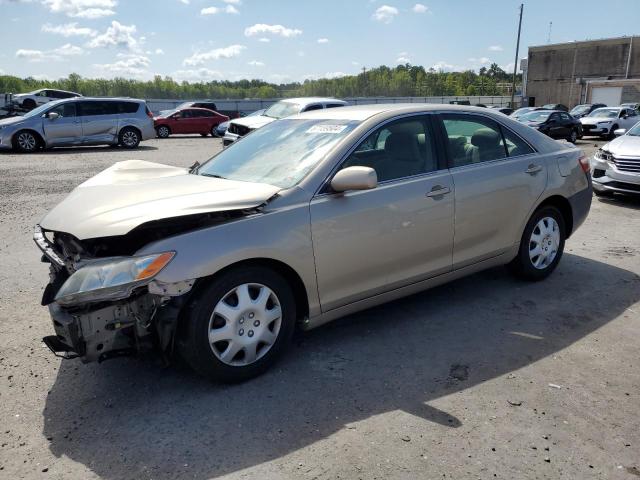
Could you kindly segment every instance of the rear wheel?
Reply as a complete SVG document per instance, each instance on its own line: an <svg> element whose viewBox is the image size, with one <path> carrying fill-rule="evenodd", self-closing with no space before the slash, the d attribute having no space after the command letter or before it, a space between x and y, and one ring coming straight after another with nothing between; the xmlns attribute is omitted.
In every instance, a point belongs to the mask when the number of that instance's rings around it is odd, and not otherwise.
<svg viewBox="0 0 640 480"><path fill-rule="evenodd" d="M171 132L169 128L169 127L162 125L156 128L157 136L160 138L167 138L170 136Z"/></svg>
<svg viewBox="0 0 640 480"><path fill-rule="evenodd" d="M207 137L209 135L206 133L201 133L199 134L203 137Z"/></svg>
<svg viewBox="0 0 640 480"><path fill-rule="evenodd" d="M126 148L132 149L138 147L141 140L139 132L135 129L130 127L126 127L122 129L119 135L119 144Z"/></svg>
<svg viewBox="0 0 640 480"><path fill-rule="evenodd" d="M218 137L219 135L217 133L217 126L212 126L210 132L213 137Z"/></svg>
<svg viewBox="0 0 640 480"><path fill-rule="evenodd" d="M568 139L568 141L575 144L578 138L578 133L576 129L573 129Z"/></svg>
<svg viewBox="0 0 640 480"><path fill-rule="evenodd" d="M36 151L40 146L40 140L35 133L30 131L24 130L25 131L20 131L14 136L13 141L13 145L16 150L23 153L32 153Z"/></svg>
<svg viewBox="0 0 640 480"><path fill-rule="evenodd" d="M288 345L294 329L296 316L295 303L291 288L284 278L270 269L258 266L231 270L218 277L199 293L190 308L186 321L186 330L180 341L182 354L195 371L214 381L235 382L246 380L262 373L271 366Z"/></svg>
<svg viewBox="0 0 640 480"><path fill-rule="evenodd" d="M535 281L544 279L553 272L562 257L566 236L564 219L560 211L552 206L546 206L536 211L527 224L522 237L517 257L509 264L510 270L518 276L525 279Z"/></svg>

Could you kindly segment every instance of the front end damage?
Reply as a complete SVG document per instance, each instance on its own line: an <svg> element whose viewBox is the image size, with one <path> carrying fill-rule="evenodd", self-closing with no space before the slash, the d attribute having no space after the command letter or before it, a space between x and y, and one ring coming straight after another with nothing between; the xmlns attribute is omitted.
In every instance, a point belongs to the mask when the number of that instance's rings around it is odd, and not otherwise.
<svg viewBox="0 0 640 480"><path fill-rule="evenodd" d="M80 358L83 363L98 362L119 356L143 354L149 352L160 352L165 360L169 359L173 351L175 334L181 310L186 303L195 283L194 279L168 284L153 279L142 282L134 282L130 287L115 293L96 295L92 299L56 298L72 275L85 267L107 261L117 255L132 254L141 247L140 243L147 243L155 237L148 230L145 235L135 232L127 238L119 237L81 241L66 233L48 232L37 226L34 235L34 240L42 252L42 260L50 264L50 280L43 294L42 304L48 306L55 334L42 339L53 353L64 358ZM164 225L161 235L169 233Z"/></svg>

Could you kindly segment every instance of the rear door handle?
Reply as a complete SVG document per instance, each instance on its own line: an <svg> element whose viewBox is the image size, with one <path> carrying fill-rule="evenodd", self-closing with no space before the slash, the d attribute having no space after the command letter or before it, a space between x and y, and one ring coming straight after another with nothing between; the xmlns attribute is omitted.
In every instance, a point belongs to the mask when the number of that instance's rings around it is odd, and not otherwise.
<svg viewBox="0 0 640 480"><path fill-rule="evenodd" d="M448 194L452 191L449 187L444 187L439 185L435 185L431 190L431 191L426 194L426 197L434 197L441 196L447 194Z"/></svg>
<svg viewBox="0 0 640 480"><path fill-rule="evenodd" d="M534 164L530 164L527 170L525 170L525 173L533 175L541 171L542 169L543 168L539 165Z"/></svg>

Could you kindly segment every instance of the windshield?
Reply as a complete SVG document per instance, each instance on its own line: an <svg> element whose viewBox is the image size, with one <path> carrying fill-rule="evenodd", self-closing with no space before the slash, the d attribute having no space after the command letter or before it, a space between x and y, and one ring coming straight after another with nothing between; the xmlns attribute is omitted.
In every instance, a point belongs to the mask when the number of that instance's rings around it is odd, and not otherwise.
<svg viewBox="0 0 640 480"><path fill-rule="evenodd" d="M159 116L164 117L168 117L178 111L178 109L171 109L167 110L163 110L159 111Z"/></svg>
<svg viewBox="0 0 640 480"><path fill-rule="evenodd" d="M632 136L640 136L640 122L633 126L627 133L627 135Z"/></svg>
<svg viewBox="0 0 640 480"><path fill-rule="evenodd" d="M569 112L573 115L582 114L588 112L590 106L586 105L579 105L575 107Z"/></svg>
<svg viewBox="0 0 640 480"><path fill-rule="evenodd" d="M45 111L47 111L58 103L58 101L54 101L56 102L50 102L42 105L34 109L23 115L24 118L28 118L38 116L38 115L42 115Z"/></svg>
<svg viewBox="0 0 640 480"><path fill-rule="evenodd" d="M524 107L526 108L521 108L514 111L513 114L515 116L521 116L535 109L533 108L535 107Z"/></svg>
<svg viewBox="0 0 640 480"><path fill-rule="evenodd" d="M617 109L613 109L601 108L595 110L588 115L588 117L614 118L618 117L619 110Z"/></svg>
<svg viewBox="0 0 640 480"><path fill-rule="evenodd" d="M524 120L532 122L542 122L546 121L549 117L551 113L550 112L540 111L535 111L526 114L520 117L521 120Z"/></svg>
<svg viewBox="0 0 640 480"><path fill-rule="evenodd" d="M216 155L198 169L197 175L219 177L233 180L268 184L284 188L290 188L296 184L319 163L332 148L357 126L359 122L340 120L281 120L254 131Z"/></svg>
<svg viewBox="0 0 640 480"><path fill-rule="evenodd" d="M299 104L281 101L276 103L270 107L264 112L264 116L266 116L274 118L279 119L299 113L301 108Z"/></svg>

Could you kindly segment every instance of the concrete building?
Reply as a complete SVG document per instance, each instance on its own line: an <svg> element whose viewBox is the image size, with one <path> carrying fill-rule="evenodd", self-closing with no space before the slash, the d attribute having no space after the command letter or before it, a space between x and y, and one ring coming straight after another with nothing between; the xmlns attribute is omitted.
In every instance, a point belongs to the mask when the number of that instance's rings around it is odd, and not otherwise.
<svg viewBox="0 0 640 480"><path fill-rule="evenodd" d="M548 103L560 103L571 107L583 103L603 103L609 106L615 106L627 102L640 102L640 36L582 41L568 43L529 47L526 77L526 96L530 98L528 104L538 106Z"/></svg>

